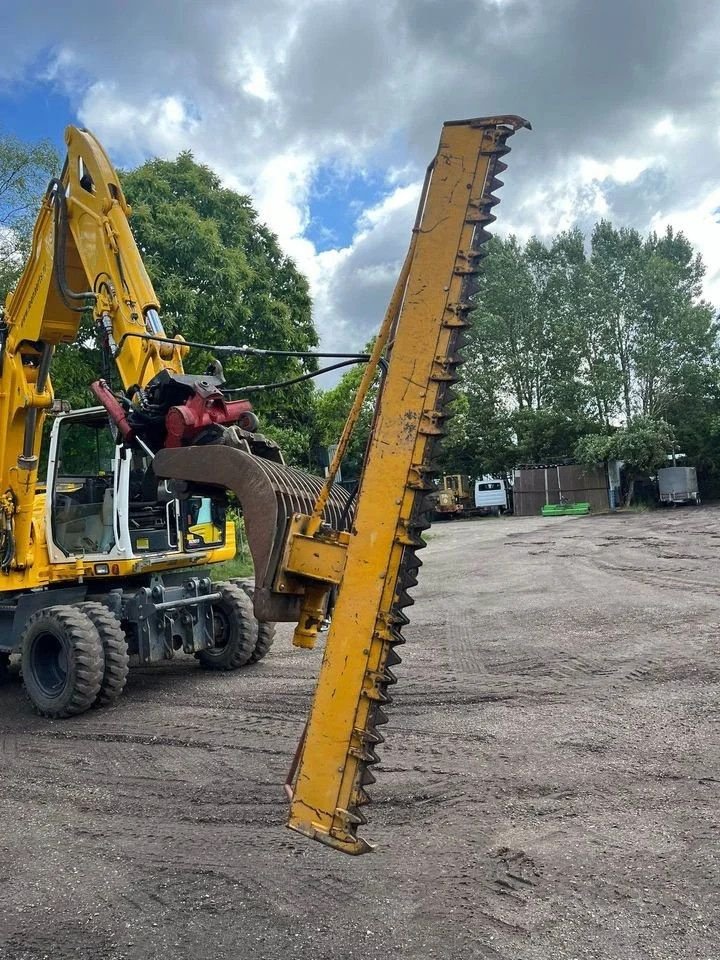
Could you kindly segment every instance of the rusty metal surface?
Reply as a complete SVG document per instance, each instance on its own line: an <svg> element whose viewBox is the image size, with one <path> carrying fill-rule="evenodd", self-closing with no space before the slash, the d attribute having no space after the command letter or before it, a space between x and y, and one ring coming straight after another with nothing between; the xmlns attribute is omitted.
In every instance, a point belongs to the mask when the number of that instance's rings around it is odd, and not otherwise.
<svg viewBox="0 0 720 960"><path fill-rule="evenodd" d="M323 486L323 479L288 466L266 460L224 444L159 450L153 464L155 474L162 479L183 480L203 488L214 487L231 490L239 501L244 516L246 533L255 571L254 611L260 621L296 621L300 615L300 597L282 595L271 588L284 549L289 522L293 514L310 514ZM336 530L347 530L351 527L353 512L348 507L349 494L344 488L335 485L323 513L323 519Z"/></svg>

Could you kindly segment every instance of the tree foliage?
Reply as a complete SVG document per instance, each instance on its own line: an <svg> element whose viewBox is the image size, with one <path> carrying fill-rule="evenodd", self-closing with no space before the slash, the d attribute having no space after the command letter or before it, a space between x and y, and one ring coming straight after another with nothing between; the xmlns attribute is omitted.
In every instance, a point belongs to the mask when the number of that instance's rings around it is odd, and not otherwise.
<svg viewBox="0 0 720 960"><path fill-rule="evenodd" d="M592 435L581 438L575 445L574 454L579 463L589 466L606 460L618 460L624 463L626 487L626 503L631 503L635 480L652 473L662 466L666 466L668 455L674 450L676 439L672 426L664 420L641 415L637 417L626 426L605 435Z"/></svg>
<svg viewBox="0 0 720 960"><path fill-rule="evenodd" d="M41 199L51 176L57 173L59 166L58 156L52 145L45 140L35 144L28 144L10 135L0 135L0 305L4 302L6 296L16 283L29 250L33 226Z"/></svg>
<svg viewBox="0 0 720 960"><path fill-rule="evenodd" d="M364 366L355 366L345 373L335 387L319 393L316 399L316 425L318 442L325 447L331 446L337 442L352 406L364 372ZM370 388L363 404L342 465L343 480L359 479L363 458L371 427L377 398L378 378L376 378ZM366 354L372 350L374 341L371 340L365 347Z"/></svg>
<svg viewBox="0 0 720 960"><path fill-rule="evenodd" d="M580 230L565 231L546 244L534 238L522 245L516 238L491 239L478 290L456 421L451 427L446 463L449 470L470 467L473 474L572 456L580 437L596 435L601 446L617 426L664 422L672 423L687 455L720 466L720 382L718 354L718 324L711 306L701 298L704 265L685 237L669 228L661 235L641 236L637 231L598 222L587 244Z"/></svg>
<svg viewBox="0 0 720 960"><path fill-rule="evenodd" d="M168 335L178 333L193 341L292 351L309 351L317 345L307 282L280 247L276 237L260 223L248 197L223 187L217 175L186 152L173 161L153 160L122 176L123 187L133 208L132 228L163 308L163 321ZM289 458L306 466L313 428L313 386L307 382L295 386L253 393L251 399L266 432L285 444ZM226 377L231 388L289 380L316 366L314 361L304 362L291 358L235 358L224 362ZM198 351L189 357L188 370L198 372L206 365L210 352Z"/></svg>

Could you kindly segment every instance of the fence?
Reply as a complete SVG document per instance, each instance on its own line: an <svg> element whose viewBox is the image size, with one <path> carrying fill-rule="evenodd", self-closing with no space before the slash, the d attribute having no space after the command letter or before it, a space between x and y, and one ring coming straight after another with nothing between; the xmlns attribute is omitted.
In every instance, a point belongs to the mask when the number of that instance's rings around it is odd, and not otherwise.
<svg viewBox="0 0 720 960"><path fill-rule="evenodd" d="M535 467L522 467L515 470L513 491L514 501L514 514L520 516L534 516L539 514L544 505L565 502L589 502L592 513L610 512L611 508L607 469L603 463L590 468L572 465L547 465Z"/></svg>

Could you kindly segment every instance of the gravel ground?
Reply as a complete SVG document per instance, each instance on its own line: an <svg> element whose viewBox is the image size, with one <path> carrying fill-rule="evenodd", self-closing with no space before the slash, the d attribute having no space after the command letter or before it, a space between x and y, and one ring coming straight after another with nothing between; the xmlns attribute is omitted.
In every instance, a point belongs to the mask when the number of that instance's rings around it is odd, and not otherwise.
<svg viewBox="0 0 720 960"><path fill-rule="evenodd" d="M54 723L33 717L17 680L0 689L0 956L5 960L141 960L246 960L400 957L524 960L720 958L720 639L720 508L703 508L595 518L505 519L437 524L431 533L387 735L365 832L379 847L371 856L349 859L284 830L283 781L303 723L321 653L293 650L285 627L266 662L231 675L205 675L191 659L135 671L119 706Z"/></svg>

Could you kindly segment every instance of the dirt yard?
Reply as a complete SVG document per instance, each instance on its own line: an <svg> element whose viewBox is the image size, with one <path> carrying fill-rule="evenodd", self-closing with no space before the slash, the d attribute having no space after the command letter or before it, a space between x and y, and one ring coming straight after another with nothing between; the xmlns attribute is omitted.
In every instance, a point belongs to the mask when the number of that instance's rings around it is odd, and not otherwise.
<svg viewBox="0 0 720 960"><path fill-rule="evenodd" d="M246 960L321 960L377 957L528 960L634 960L644 958L716 960L720 955L720 509L705 507L612 517L467 521L433 526L412 618L366 834L379 845L375 854L352 860L286 831L282 784L302 726L321 652L294 651L285 628L268 660L255 668L223 676L203 674L192 660L135 672L118 707L60 723L33 717L17 681L0 689L0 956L5 960Z"/></svg>

